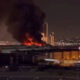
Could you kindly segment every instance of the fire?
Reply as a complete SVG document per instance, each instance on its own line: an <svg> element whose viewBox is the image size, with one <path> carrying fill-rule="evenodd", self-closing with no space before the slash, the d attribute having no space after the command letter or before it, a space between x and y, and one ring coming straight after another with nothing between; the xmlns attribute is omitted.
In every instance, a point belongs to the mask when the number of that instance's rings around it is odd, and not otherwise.
<svg viewBox="0 0 80 80"><path fill-rule="evenodd" d="M34 38L32 38L27 32L25 36L26 36L26 39L24 41L24 45L30 46L34 45L38 46L42 46L42 43L40 43L34 40Z"/></svg>

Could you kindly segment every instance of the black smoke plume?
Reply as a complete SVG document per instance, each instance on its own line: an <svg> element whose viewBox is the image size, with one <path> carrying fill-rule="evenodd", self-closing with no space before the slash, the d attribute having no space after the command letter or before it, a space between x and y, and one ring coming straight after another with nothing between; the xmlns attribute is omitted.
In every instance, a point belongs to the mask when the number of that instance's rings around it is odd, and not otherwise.
<svg viewBox="0 0 80 80"><path fill-rule="evenodd" d="M8 30L13 36L17 41L23 42L23 41L25 38L26 40L25 35L27 32L32 38L38 42L41 42L41 37L42 37L41 33L44 21L45 15L40 9L40 8L33 4L35 3L31 2L27 2L30 0L26 0L26 2L22 0L18 0L14 1L10 4L12 4L11 7L13 8L10 8L8 20L7 19Z"/></svg>
<svg viewBox="0 0 80 80"><path fill-rule="evenodd" d="M8 29L7 29L10 34L12 34L12 35L17 41L22 42L25 38L25 34L28 33L30 33L28 34L36 40L36 41L40 42L41 40L42 35L41 34L42 29L44 21L45 15L43 11L42 10L41 11L39 7L34 4L32 0L0 0L0 22L3 18L3 20L6 19L6 24L8 27Z"/></svg>

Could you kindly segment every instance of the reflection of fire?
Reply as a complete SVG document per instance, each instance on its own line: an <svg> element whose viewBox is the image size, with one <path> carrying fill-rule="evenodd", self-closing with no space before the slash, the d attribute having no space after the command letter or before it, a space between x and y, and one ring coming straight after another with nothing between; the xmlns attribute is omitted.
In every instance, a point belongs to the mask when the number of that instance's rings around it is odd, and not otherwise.
<svg viewBox="0 0 80 80"><path fill-rule="evenodd" d="M64 53L62 52L55 52L54 55L54 59L56 59L62 62L59 64L62 66L73 66L79 62L80 60L80 51L64 51ZM51 53L51 57L52 59L52 55Z"/></svg>
<svg viewBox="0 0 80 80"><path fill-rule="evenodd" d="M27 32L26 35L26 39L24 41L24 45L33 46L31 45L42 46L42 43L40 43L34 40L33 36L32 38Z"/></svg>

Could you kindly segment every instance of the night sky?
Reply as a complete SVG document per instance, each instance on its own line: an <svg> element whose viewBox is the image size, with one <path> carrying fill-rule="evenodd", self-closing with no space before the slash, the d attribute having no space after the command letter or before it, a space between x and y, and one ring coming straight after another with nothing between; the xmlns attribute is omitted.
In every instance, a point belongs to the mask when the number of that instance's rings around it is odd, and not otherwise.
<svg viewBox="0 0 80 80"><path fill-rule="evenodd" d="M35 3L39 6L40 6L41 9L46 13L47 17L46 21L47 20L49 24L49 33L52 32L56 33L55 34L55 37L58 41L58 39L62 39L67 38L67 39L71 38L80 37L80 0L35 0Z"/></svg>

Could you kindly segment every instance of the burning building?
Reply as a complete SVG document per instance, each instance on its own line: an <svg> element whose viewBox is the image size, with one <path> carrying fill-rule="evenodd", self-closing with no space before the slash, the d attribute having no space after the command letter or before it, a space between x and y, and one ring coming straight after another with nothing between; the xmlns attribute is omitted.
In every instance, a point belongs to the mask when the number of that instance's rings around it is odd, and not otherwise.
<svg viewBox="0 0 80 80"><path fill-rule="evenodd" d="M37 5L34 4L33 0L0 0L0 41L8 41L7 43L4 43L4 46L5 44L8 45L8 44L11 45L8 43L9 41L12 41L13 42L14 40L22 44L17 47L22 46L22 45L32 46L32 45L35 45L35 46L43 46L44 45L44 42L41 39L42 38L42 34L41 34L42 33L43 25L45 20L44 20L45 19L45 13ZM16 51L16 50L15 51L13 50L13 52L10 53L10 55L8 54L5 55L5 50L4 50L3 54L0 55L1 59L0 61L2 61L0 63L2 62L2 63L7 61L7 59L9 59L9 61L11 61L12 64L12 61L13 61L13 64L17 62L16 58L17 59L17 55L19 53L19 55L18 56L21 56L21 58L19 59L24 60L24 59L21 59L22 57L26 56L27 58L25 58L25 59L29 59L30 60L32 59L33 56L33 53L31 55L29 54L29 55L25 55L23 56L23 54L20 55L20 51L18 50L19 52ZM5 56L7 57L8 56L9 58L7 58L5 59ZM27 53L23 51L23 52L21 52L21 53ZM10 45L10 49L12 50ZM1 51L1 47L0 47L0 51ZM14 47L15 49L18 49ZM2 57L3 57L3 60L2 60ZM6 51L6 52L9 53ZM13 57L13 60L12 60ZM9 51L9 50L7 49ZM4 33L3 32L4 32ZM16 54L15 53L16 53ZM28 57L27 56L28 56ZM29 56L30 56L30 57ZM29 57L29 58L28 58ZM9 63L10 63L10 62Z"/></svg>
<svg viewBox="0 0 80 80"><path fill-rule="evenodd" d="M12 39L9 39L13 37L16 41L20 42L25 45L30 45L28 46L32 45L36 45L40 46L42 45L42 41L41 39L42 35L41 34L44 21L45 17L45 13L37 6L34 4L33 0L6 0L8 1L4 0L1 0L0 3L1 4L3 5L0 5L0 10L1 8L0 13L0 20L2 25L2 23L5 24L4 27L4 29L5 27L8 33L8 36L5 32L6 31L4 31L3 35L4 33L6 34L6 36L4 35L4 38L7 38L7 41ZM3 37L1 37L1 41L4 40ZM9 37L9 34L13 35L12 36L12 37ZM1 29L2 31L3 26L0 27ZM2 34L0 35L2 36Z"/></svg>

